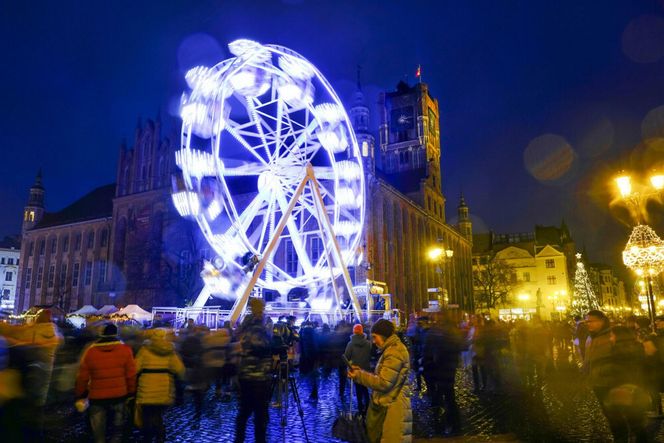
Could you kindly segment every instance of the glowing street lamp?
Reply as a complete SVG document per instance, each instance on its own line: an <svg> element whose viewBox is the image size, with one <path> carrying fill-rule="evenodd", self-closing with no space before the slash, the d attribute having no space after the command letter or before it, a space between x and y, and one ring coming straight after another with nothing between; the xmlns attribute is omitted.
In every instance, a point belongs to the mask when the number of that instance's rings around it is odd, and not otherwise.
<svg viewBox="0 0 664 443"><path fill-rule="evenodd" d="M647 294L647 308L650 319L652 331L655 332L655 306L652 285L652 277L658 274L664 267L664 243L649 226L640 224L634 227L624 251L623 252L623 261L626 266L636 272L637 275L643 276L646 282Z"/></svg>
<svg viewBox="0 0 664 443"><path fill-rule="evenodd" d="M443 281L442 272L442 265L448 260L452 259L454 252L453 250L440 247L436 246L431 248L427 251L427 255L430 260L431 261L436 264L436 272L441 275L439 284L440 291L442 291ZM443 293L442 298L443 306L445 306L447 302L447 298Z"/></svg>

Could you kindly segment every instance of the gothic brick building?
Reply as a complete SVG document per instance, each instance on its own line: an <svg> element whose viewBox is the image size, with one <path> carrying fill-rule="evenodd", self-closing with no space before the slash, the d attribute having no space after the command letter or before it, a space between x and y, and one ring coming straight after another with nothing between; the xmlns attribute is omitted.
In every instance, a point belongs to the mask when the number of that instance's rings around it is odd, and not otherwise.
<svg viewBox="0 0 664 443"><path fill-rule="evenodd" d="M133 147L121 146L116 183L95 189L61 211L51 213L44 210L44 190L40 174L30 190L29 201L25 208L18 294L18 312L37 304L57 304L67 311L89 304L96 305L137 303L145 308L156 306L182 306L196 297L202 285L199 275L203 259L210 259L210 251L194 223L179 216L173 207L170 196L176 146L163 135L159 117L137 126ZM408 312L428 307L429 288L442 288L437 294L450 305L465 308L472 307L472 281L471 258L472 228L465 203L459 205L459 227L449 226L445 220L445 198L441 189L439 110L437 101L431 97L426 84L420 83L412 87L400 82L396 91L382 94L380 100L382 111L378 147L369 125L369 111L359 85L350 112L365 162L367 215L364 233L364 262L350 270L354 281L361 284L369 279L386 283L396 306ZM453 257L444 263L431 263L427 258L427 249L439 245L454 251Z"/></svg>

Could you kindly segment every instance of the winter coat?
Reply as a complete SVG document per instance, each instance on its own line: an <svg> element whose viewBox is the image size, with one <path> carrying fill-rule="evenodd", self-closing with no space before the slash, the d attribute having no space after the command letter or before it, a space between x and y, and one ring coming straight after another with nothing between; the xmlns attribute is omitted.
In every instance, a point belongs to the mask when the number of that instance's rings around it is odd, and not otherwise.
<svg viewBox="0 0 664 443"><path fill-rule="evenodd" d="M265 382L271 380L272 356L271 340L262 318L249 315L244 320L239 329L240 352L238 374L241 380L261 381Z"/></svg>
<svg viewBox="0 0 664 443"><path fill-rule="evenodd" d="M375 404L388 407L387 414L383 426L381 442L385 443L408 442L412 441L412 413L410 401L410 391L407 383L410 371L409 354L407 349L396 334L392 334L385 342L382 348L382 353L374 372L359 371L356 382L372 389L372 400Z"/></svg>
<svg viewBox="0 0 664 443"><path fill-rule="evenodd" d="M344 355L352 364L357 366L366 371L370 371L371 349L371 344L364 334L353 334L350 338L350 340L345 349Z"/></svg>
<svg viewBox="0 0 664 443"><path fill-rule="evenodd" d="M203 340L203 363L206 368L222 368L226 363L228 346L230 342L230 337L228 331L225 329L220 329L205 336Z"/></svg>
<svg viewBox="0 0 664 443"><path fill-rule="evenodd" d="M81 359L77 376L75 392L76 398L84 398L87 391L90 401L113 399L121 399L135 394L136 388L136 369L131 348L117 339L102 338L85 350Z"/></svg>
<svg viewBox="0 0 664 443"><path fill-rule="evenodd" d="M182 379L185 373L185 368L183 362L175 352L173 344L160 335L148 340L139 351L136 358L137 384L137 393L136 400L138 404L159 405L172 405L175 398L175 377Z"/></svg>
<svg viewBox="0 0 664 443"><path fill-rule="evenodd" d="M456 370L458 366L460 353L465 345L464 340L457 328L433 326L426 331L424 337L424 341L422 349L423 369L425 377L429 377L442 383L454 384Z"/></svg>
<svg viewBox="0 0 664 443"><path fill-rule="evenodd" d="M610 341L610 329L607 328L595 333L590 334L586 341L585 348L584 363L583 367L584 371L589 377L588 382L591 387L607 387L611 385L612 365L612 345Z"/></svg>

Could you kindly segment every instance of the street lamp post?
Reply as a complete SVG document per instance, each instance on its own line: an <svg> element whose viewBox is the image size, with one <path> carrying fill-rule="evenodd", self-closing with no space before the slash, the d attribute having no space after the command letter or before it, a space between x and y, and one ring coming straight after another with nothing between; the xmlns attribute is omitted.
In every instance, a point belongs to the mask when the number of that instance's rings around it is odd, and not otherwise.
<svg viewBox="0 0 664 443"><path fill-rule="evenodd" d="M634 227L623 253L623 261L626 266L634 271L640 276L645 276L647 290L647 303L652 331L656 332L655 319L656 312L652 287L652 277L658 274L664 266L664 243L650 227L643 223L646 218L642 212L644 209L643 200L659 195L664 188L664 174L654 173L650 178L649 185L638 186L635 191L630 175L623 174L615 179L621 198L636 211L637 225Z"/></svg>
<svg viewBox="0 0 664 443"><path fill-rule="evenodd" d="M442 293L442 297L441 297L444 309L447 305L447 297L444 292L443 283L443 266L447 261L452 259L454 252L452 249L447 249L440 247L431 247L428 252L428 257L436 266L436 273L439 274L439 293Z"/></svg>
<svg viewBox="0 0 664 443"><path fill-rule="evenodd" d="M656 310L652 284L652 277L658 274L664 266L664 243L650 227L646 225L639 224L633 229L623 254L623 261L626 266L636 272L637 275L644 277L646 282L648 311L652 332L656 332L655 321Z"/></svg>

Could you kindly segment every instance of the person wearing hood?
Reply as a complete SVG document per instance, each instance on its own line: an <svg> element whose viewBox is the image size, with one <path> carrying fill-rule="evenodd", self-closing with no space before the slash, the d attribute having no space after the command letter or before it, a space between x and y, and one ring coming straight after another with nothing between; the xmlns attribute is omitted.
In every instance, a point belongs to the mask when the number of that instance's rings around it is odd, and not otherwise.
<svg viewBox="0 0 664 443"><path fill-rule="evenodd" d="M605 416L607 415L606 402L612 382L611 376L613 371L613 359L612 344L610 338L610 324L608 319L602 311L596 310L591 310L586 314L585 321L588 332L588 336L586 340L583 367L583 372L588 376L588 383L595 394Z"/></svg>
<svg viewBox="0 0 664 443"><path fill-rule="evenodd" d="M82 355L76 381L75 394L76 400L89 399L89 417L95 443L102 443L106 441L106 429L107 415L112 413L111 429L112 441L117 442L121 441L125 410L125 401L136 394L136 368L131 348L120 341L117 336L118 332L117 326L111 323L106 325L99 340L86 349Z"/></svg>
<svg viewBox="0 0 664 443"><path fill-rule="evenodd" d="M345 349L344 356L351 364L356 366L365 371L370 371L371 348L371 344L364 333L362 324L356 324L353 328L353 332ZM356 382L352 382L355 384L358 409L362 415L365 415L369 404L369 397L368 388Z"/></svg>
<svg viewBox="0 0 664 443"><path fill-rule="evenodd" d="M146 440L152 442L154 438L158 442L165 442L165 428L163 422L163 415L167 407L173 404L175 399L175 378L183 379L185 372L185 368L183 362L175 352L173 343L167 340L165 329L155 329L138 352L136 359L137 381L137 393L136 402L142 414L143 429Z"/></svg>
<svg viewBox="0 0 664 443"><path fill-rule="evenodd" d="M357 383L372 389L371 401L367 412L366 421L367 432L371 443L408 443L412 441L412 414L408 381L410 370L410 360L408 351L395 332L395 326L389 321L381 318L372 326L371 333L372 339L382 353L374 372L364 371L354 364L348 371L348 377Z"/></svg>

